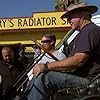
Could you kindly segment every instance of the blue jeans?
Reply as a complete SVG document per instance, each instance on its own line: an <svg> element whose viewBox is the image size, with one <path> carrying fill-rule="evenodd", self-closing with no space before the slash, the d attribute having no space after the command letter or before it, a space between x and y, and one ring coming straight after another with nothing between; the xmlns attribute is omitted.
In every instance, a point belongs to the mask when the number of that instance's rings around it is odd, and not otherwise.
<svg viewBox="0 0 100 100"><path fill-rule="evenodd" d="M57 72L51 71L49 72L40 74L35 80L34 77L31 81L31 83L29 87L31 87L31 90L27 96L27 99L30 100L49 100L50 95L52 95L52 93L57 91L57 90L69 87L74 87L72 88L76 87L81 86L88 83L90 81L85 78L78 77L76 76L61 72Z"/></svg>

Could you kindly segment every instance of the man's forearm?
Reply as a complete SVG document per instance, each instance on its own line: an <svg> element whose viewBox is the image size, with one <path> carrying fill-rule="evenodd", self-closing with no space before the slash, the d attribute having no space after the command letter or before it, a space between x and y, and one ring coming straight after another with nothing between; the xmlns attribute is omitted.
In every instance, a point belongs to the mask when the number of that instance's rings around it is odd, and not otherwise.
<svg viewBox="0 0 100 100"><path fill-rule="evenodd" d="M48 70L64 71L62 70L71 70L76 68L85 63L86 60L87 62L88 56L87 55L83 53L78 53L80 54L77 54L73 56L67 58L63 60L52 62L47 64L48 68L47 66ZM84 61L84 62L83 63L83 61Z"/></svg>

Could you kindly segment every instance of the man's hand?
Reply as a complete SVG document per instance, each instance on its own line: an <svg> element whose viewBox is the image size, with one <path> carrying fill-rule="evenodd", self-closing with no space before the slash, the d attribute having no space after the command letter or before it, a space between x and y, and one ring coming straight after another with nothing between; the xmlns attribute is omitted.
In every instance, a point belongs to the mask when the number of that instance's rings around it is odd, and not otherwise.
<svg viewBox="0 0 100 100"><path fill-rule="evenodd" d="M36 64L33 68L33 73L35 77L38 77L39 74L48 70L47 64Z"/></svg>

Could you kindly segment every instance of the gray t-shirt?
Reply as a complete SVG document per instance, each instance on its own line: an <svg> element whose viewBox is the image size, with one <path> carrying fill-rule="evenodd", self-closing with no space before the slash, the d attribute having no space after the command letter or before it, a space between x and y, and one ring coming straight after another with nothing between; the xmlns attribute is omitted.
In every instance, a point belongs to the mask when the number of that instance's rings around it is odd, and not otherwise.
<svg viewBox="0 0 100 100"><path fill-rule="evenodd" d="M46 53L39 62L40 63L46 63L55 61L53 58ZM54 55L58 60L62 60L63 59L67 57L65 56L64 53L57 51L56 51L51 55Z"/></svg>
<svg viewBox="0 0 100 100"><path fill-rule="evenodd" d="M88 24L84 27L83 28L80 32L77 38L75 43L75 47L74 50L75 48L75 53L87 53L90 57L90 59L82 66L78 68L77 69L75 73L77 75L82 77L86 77L91 80L91 79L100 73L100 27L95 25L96 24L91 23L89 24Z"/></svg>
<svg viewBox="0 0 100 100"><path fill-rule="evenodd" d="M46 63L55 61L53 58L46 53L38 63ZM56 50L52 55L54 55L58 60L62 60L66 58L66 55L65 57L64 53L61 52ZM32 79L33 75L32 73L33 69L27 74L29 78L30 81Z"/></svg>

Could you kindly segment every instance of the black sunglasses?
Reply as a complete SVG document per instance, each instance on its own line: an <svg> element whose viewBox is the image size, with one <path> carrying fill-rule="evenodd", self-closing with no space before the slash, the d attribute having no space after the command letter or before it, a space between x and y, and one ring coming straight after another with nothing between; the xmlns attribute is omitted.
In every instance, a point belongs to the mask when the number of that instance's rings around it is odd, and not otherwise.
<svg viewBox="0 0 100 100"><path fill-rule="evenodd" d="M41 43L48 43L52 41L53 40L45 40L41 41Z"/></svg>
<svg viewBox="0 0 100 100"><path fill-rule="evenodd" d="M67 20L69 21L73 18L75 17L71 16L68 16Z"/></svg>
<svg viewBox="0 0 100 100"><path fill-rule="evenodd" d="M69 15L67 19L69 21L73 18L80 18L80 16L75 14L73 15Z"/></svg>

